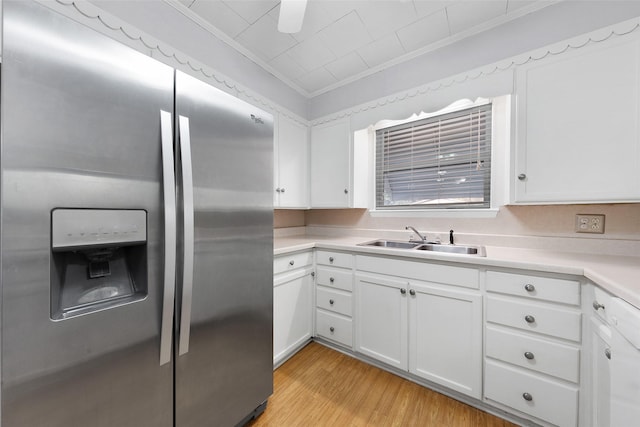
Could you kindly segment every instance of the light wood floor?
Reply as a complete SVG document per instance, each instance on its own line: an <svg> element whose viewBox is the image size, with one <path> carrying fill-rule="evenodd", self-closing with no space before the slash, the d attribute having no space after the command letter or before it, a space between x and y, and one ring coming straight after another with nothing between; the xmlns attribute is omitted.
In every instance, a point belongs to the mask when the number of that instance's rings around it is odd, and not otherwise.
<svg viewBox="0 0 640 427"><path fill-rule="evenodd" d="M269 400L266 411L248 426L255 427L375 426L466 427L506 427L515 425L367 364L316 343L311 343L274 372L274 394Z"/></svg>

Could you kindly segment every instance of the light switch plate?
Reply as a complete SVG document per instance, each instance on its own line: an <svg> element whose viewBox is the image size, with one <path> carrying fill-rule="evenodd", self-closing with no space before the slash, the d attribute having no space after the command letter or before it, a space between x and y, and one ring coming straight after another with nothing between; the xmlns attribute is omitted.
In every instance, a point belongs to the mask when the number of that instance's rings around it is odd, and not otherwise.
<svg viewBox="0 0 640 427"><path fill-rule="evenodd" d="M599 214L576 214L575 227L575 232L580 233L588 233L603 234L605 225L605 215Z"/></svg>

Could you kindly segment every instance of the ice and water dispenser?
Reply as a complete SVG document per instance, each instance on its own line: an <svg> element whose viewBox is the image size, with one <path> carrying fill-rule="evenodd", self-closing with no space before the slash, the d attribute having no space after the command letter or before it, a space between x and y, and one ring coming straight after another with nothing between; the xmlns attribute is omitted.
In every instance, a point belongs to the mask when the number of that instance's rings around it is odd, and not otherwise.
<svg viewBox="0 0 640 427"><path fill-rule="evenodd" d="M64 209L59 208L51 211L51 320L60 320L132 302L147 297L147 212L143 210L87 209Z"/></svg>

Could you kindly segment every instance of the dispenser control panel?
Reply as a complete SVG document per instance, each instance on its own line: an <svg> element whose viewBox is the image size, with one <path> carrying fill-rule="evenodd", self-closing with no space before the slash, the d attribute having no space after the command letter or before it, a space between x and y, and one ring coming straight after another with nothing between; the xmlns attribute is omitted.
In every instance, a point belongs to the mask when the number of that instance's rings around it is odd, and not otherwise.
<svg viewBox="0 0 640 427"><path fill-rule="evenodd" d="M90 209L67 209L57 208L52 211L51 237L52 251L65 251L97 245L102 246L112 245L117 246L135 245L146 242L147 236L147 212L143 210Z"/></svg>

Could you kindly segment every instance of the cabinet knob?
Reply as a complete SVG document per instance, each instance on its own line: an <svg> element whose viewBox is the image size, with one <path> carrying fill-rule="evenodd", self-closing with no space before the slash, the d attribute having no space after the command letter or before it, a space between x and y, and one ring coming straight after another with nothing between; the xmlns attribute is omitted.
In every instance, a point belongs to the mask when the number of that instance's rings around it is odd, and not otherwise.
<svg viewBox="0 0 640 427"><path fill-rule="evenodd" d="M404 295L406 294L406 289L402 288L401 287L400 292L403 296Z"/></svg>
<svg viewBox="0 0 640 427"><path fill-rule="evenodd" d="M311 277L315 277L315 272L311 272Z"/></svg>
<svg viewBox="0 0 640 427"><path fill-rule="evenodd" d="M531 352L528 351L524 353L524 357L529 360L533 360L534 358L534 354Z"/></svg>
<svg viewBox="0 0 640 427"><path fill-rule="evenodd" d="M416 293L414 289L411 289L409 292L411 296L415 296Z"/></svg>
<svg viewBox="0 0 640 427"><path fill-rule="evenodd" d="M335 279L332 277L331 276L329 280L332 284L333 283Z"/></svg>
<svg viewBox="0 0 640 427"><path fill-rule="evenodd" d="M611 358L611 350L610 348L606 348L604 351L605 356L610 360Z"/></svg>
<svg viewBox="0 0 640 427"><path fill-rule="evenodd" d="M525 284L524 288L527 292L531 292L535 291L535 286L532 284Z"/></svg>
<svg viewBox="0 0 640 427"><path fill-rule="evenodd" d="M329 331L333 333L335 330L335 328L333 327L328 328L331 330Z"/></svg>
<svg viewBox="0 0 640 427"><path fill-rule="evenodd" d="M332 299L330 299L329 302L330 305L333 305L334 304L334 300Z"/></svg>
<svg viewBox="0 0 640 427"><path fill-rule="evenodd" d="M532 395L530 393L524 392L522 396L524 400L528 401L532 401L533 399Z"/></svg>
<svg viewBox="0 0 640 427"><path fill-rule="evenodd" d="M295 262L293 261L295 260L291 260L289 263L290 266L293 266Z"/></svg>
<svg viewBox="0 0 640 427"><path fill-rule="evenodd" d="M281 188L280 191L281 193L285 193L285 188Z"/></svg>
<svg viewBox="0 0 640 427"><path fill-rule="evenodd" d="M329 262L332 263L334 262L334 258L333 257L329 257Z"/></svg>
<svg viewBox="0 0 640 427"><path fill-rule="evenodd" d="M348 194L349 190L348 192L348 189L345 188L344 190L344 194Z"/></svg>
<svg viewBox="0 0 640 427"><path fill-rule="evenodd" d="M526 174L522 173L517 176L520 181L524 181L527 177Z"/></svg>
<svg viewBox="0 0 640 427"><path fill-rule="evenodd" d="M597 301L593 301L592 305L594 309L595 310L604 309L605 307L605 306Z"/></svg>
<svg viewBox="0 0 640 427"><path fill-rule="evenodd" d="M276 188L276 190L275 191L279 193L281 192L281 189L280 188Z"/></svg>
<svg viewBox="0 0 640 427"><path fill-rule="evenodd" d="M525 317L525 321L530 324L535 322L535 317L531 315L526 315Z"/></svg>

